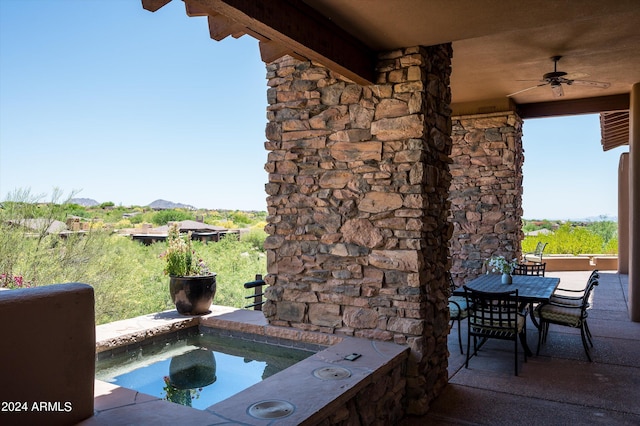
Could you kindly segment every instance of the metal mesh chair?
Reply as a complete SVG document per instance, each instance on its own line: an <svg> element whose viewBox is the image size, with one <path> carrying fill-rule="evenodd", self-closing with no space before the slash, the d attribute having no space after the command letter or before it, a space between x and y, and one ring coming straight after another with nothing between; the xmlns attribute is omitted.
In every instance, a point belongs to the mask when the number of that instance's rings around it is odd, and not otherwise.
<svg viewBox="0 0 640 426"><path fill-rule="evenodd" d="M538 242L534 251L532 252L528 252L523 255L523 259L525 262L542 263L542 258L543 252L547 244L548 243Z"/></svg>
<svg viewBox="0 0 640 426"><path fill-rule="evenodd" d="M459 296L453 295L453 291L457 288L450 273L448 275L450 294L449 292L448 304L451 323L452 328L456 321L458 324L458 340L461 354L464 354L461 333L461 320L467 317L468 313L468 304L465 296Z"/></svg>
<svg viewBox="0 0 640 426"><path fill-rule="evenodd" d="M546 263L539 263L535 264L517 264L515 269L513 270L512 275L521 275L540 276L544 277L545 275Z"/></svg>
<svg viewBox="0 0 640 426"><path fill-rule="evenodd" d="M467 355L464 368L468 368L469 359L477 353L479 348L487 339L492 338L504 340L514 340L514 355L515 375L518 376L518 338L526 340L526 312L521 312L518 290L497 293L476 291L464 286L467 302L469 306L468 321ZM527 353L524 349L524 361L527 362ZM473 352L471 348L471 337L473 337ZM482 338L482 344L478 345L478 338Z"/></svg>
<svg viewBox="0 0 640 426"><path fill-rule="evenodd" d="M588 313L590 306L590 297L595 286L599 284L597 270L590 277L585 288L578 291L582 294L578 297L559 295L554 295L549 302L538 305L534 313L540 324L538 339L537 354L539 354L541 343L545 343L548 335L549 324L555 324L580 329L582 343L586 354L589 361L592 361L589 346L593 347L592 336L587 323Z"/></svg>

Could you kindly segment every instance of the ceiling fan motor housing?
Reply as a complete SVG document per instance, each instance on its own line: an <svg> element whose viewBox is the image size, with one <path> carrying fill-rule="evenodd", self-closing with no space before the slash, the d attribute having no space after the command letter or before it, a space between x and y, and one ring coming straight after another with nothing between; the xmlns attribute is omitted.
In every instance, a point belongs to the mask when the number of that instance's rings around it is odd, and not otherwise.
<svg viewBox="0 0 640 426"><path fill-rule="evenodd" d="M559 79L567 75L567 73L566 72L558 71L553 71L555 72L550 72L543 75L543 79L546 81L554 82L555 81L559 81Z"/></svg>

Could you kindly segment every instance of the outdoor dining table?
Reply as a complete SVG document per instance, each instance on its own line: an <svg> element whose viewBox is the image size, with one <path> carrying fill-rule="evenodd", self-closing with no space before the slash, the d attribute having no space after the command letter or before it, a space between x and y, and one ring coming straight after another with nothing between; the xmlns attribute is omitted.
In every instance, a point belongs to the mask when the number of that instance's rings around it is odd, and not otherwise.
<svg viewBox="0 0 640 426"><path fill-rule="evenodd" d="M549 302L552 295L560 283L560 279L553 277L545 277L525 275L514 275L512 278L512 284L503 284L501 278L501 274L484 274L472 280L465 284L469 289L485 292L504 292L518 290L518 296L523 305L530 304L532 309L534 303L540 303ZM528 356L532 354L525 339L521 335L521 342ZM453 292L456 295L465 295L464 287L460 287ZM534 325L539 329L539 325L531 312L531 318Z"/></svg>

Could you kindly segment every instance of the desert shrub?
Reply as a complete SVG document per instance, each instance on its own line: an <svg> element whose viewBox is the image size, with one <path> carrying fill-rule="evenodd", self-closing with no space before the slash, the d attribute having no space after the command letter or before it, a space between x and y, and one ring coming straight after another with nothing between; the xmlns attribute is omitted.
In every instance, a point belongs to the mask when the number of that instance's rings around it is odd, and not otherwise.
<svg viewBox="0 0 640 426"><path fill-rule="evenodd" d="M605 246L613 239L617 239L618 229L617 222L605 220L603 220L591 222L587 224L586 228L603 239Z"/></svg>
<svg viewBox="0 0 640 426"><path fill-rule="evenodd" d="M224 219L223 219L221 220L213 220L211 224L216 226L220 226L229 229L236 229L239 227L232 221Z"/></svg>
<svg viewBox="0 0 640 426"><path fill-rule="evenodd" d="M236 212L231 213L230 217L231 221L238 225L239 227L243 227L249 225L252 221L248 214L244 212L240 211L236 211Z"/></svg>
<svg viewBox="0 0 640 426"><path fill-rule="evenodd" d="M240 241L249 243L255 249L260 251L264 251L264 243L267 236L266 232L262 229L257 227L252 229L247 233L243 234Z"/></svg>
<svg viewBox="0 0 640 426"><path fill-rule="evenodd" d="M522 252L530 252L534 250L538 242L546 242L545 254L571 254L575 255L584 254L597 254L601 253L612 254L617 254L617 237L612 237L607 241L599 234L587 227L575 227L568 223L564 223L555 232L548 234L541 234L534 236L526 236L522 242Z"/></svg>
<svg viewBox="0 0 640 426"><path fill-rule="evenodd" d="M166 225L168 222L173 221L194 220L195 218L193 214L182 210L168 209L170 210L163 210L156 213L153 216L152 222L157 225Z"/></svg>
<svg viewBox="0 0 640 426"><path fill-rule="evenodd" d="M619 238L615 237L609 240L605 245L603 252L605 254L618 254L618 239Z"/></svg>
<svg viewBox="0 0 640 426"><path fill-rule="evenodd" d="M169 295L169 278L163 274L164 265L160 256L166 248L166 243L157 243L146 246L123 236L116 235L102 229L103 221L99 219L89 232L82 234L73 234L66 238L46 232L46 225L54 219L63 220L70 205L53 201L49 203L39 203L39 197L34 197L27 191L18 191L0 204L0 284L12 288L22 285L37 286L69 282L80 282L89 284L94 288L96 323L100 324L174 308ZM197 251L217 274L218 290L213 303L240 308L248 303L243 297L252 291L244 289L243 283L253 280L256 274L266 274L266 256L261 248L267 235L258 228L241 241L233 234L215 243L194 242ZM36 230L10 224L27 218L43 218L42 226ZM121 217L123 209L115 215L93 210L91 216L110 217L126 223ZM156 214L152 211L133 217L143 220ZM170 220L179 220L174 215ZM105 225L114 226L113 221Z"/></svg>
<svg viewBox="0 0 640 426"><path fill-rule="evenodd" d="M213 303L226 306L243 307L246 303L244 296L250 294L249 290L244 289L243 283L254 280L256 274L266 275L266 255L260 250L256 249L251 242L239 241L236 235L229 235L215 243L207 243L195 242L194 247L203 259L209 266L211 270L217 273L217 292Z"/></svg>
<svg viewBox="0 0 640 426"><path fill-rule="evenodd" d="M133 216L129 217L130 223L134 225L144 223L150 223L152 220L153 215L148 213L146 214L140 214Z"/></svg>

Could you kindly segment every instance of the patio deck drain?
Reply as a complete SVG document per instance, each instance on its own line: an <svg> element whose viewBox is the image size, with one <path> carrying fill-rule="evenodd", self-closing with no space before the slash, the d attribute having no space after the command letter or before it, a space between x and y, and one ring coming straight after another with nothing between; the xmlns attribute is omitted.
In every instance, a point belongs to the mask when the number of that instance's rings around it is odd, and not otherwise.
<svg viewBox="0 0 640 426"><path fill-rule="evenodd" d="M247 411L250 416L259 419L278 419L286 417L290 415L295 411L295 407L290 402L279 400L265 400L251 405Z"/></svg>
<svg viewBox="0 0 640 426"><path fill-rule="evenodd" d="M351 376L351 372L348 369L340 367L323 367L317 369L313 371L313 375L317 378L325 380L338 380L347 378Z"/></svg>

